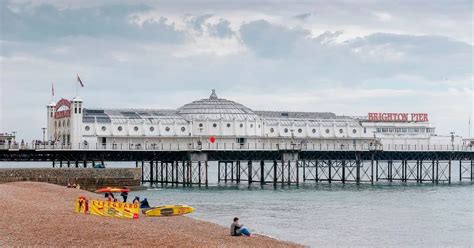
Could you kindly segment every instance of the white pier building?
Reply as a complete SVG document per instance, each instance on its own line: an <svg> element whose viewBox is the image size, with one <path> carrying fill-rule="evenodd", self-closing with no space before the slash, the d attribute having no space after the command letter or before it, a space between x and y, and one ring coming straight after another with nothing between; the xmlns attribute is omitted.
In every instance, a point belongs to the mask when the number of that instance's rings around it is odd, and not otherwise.
<svg viewBox="0 0 474 248"><path fill-rule="evenodd" d="M339 116L333 113L323 112L256 111L236 102L218 97L214 90L209 97L188 103L177 109L102 109L86 108L82 99L77 97L71 100L62 99L47 106L48 115L47 132L48 140L58 146L85 149L203 149L211 148L218 149L286 149L296 148L317 149L369 149L378 145L386 149L426 149L437 146L444 147L462 144L462 138L454 136L438 136L425 113L370 113L366 116L360 117Z"/></svg>

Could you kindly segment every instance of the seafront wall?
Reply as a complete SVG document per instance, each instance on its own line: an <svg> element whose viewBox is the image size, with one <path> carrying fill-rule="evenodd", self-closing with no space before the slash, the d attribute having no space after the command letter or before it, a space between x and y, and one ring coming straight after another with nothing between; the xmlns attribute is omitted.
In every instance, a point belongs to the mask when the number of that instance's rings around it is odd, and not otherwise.
<svg viewBox="0 0 474 248"><path fill-rule="evenodd" d="M107 168L103 169L85 168L20 168L16 169L12 168L7 168L3 169L0 169L0 183L20 181L31 181L52 183L60 185L75 184L80 184L82 189L91 190L107 186L120 187L126 186L131 187L136 187L140 186L141 180L141 169L137 168Z"/></svg>

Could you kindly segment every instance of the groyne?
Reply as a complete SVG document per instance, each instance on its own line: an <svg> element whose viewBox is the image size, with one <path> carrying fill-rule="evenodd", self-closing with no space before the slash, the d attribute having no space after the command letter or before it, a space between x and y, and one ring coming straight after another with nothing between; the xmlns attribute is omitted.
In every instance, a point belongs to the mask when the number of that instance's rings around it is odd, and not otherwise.
<svg viewBox="0 0 474 248"><path fill-rule="evenodd" d="M84 168L6 168L4 169L0 169L0 183L14 182L19 181L30 181L51 183L64 186L68 184L79 184L82 189L90 190L94 190L101 187L111 186L118 187L128 186L129 187L139 187L141 182L141 170L136 168L108 168L104 169Z"/></svg>

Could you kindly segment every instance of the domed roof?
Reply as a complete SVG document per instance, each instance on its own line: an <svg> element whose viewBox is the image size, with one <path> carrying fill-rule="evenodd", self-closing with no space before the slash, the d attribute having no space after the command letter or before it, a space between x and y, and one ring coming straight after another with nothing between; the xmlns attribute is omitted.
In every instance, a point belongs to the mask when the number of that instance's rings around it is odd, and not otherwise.
<svg viewBox="0 0 474 248"><path fill-rule="evenodd" d="M217 120L221 119L226 120L254 120L259 117L249 108L239 103L217 97L215 90L212 90L212 93L209 98L194 101L185 105L178 109L178 114L189 120L192 119L199 119L203 120L207 119L212 120Z"/></svg>

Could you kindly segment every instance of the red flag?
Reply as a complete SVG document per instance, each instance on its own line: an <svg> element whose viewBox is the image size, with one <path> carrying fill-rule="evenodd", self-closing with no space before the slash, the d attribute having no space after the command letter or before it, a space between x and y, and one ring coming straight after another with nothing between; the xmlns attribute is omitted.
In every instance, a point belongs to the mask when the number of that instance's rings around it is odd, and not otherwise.
<svg viewBox="0 0 474 248"><path fill-rule="evenodd" d="M82 87L84 87L84 85L82 81L79 76L78 74L77 76L77 80L81 86Z"/></svg>
<svg viewBox="0 0 474 248"><path fill-rule="evenodd" d="M52 89L51 87L52 92L52 96L54 96L55 92L54 94L54 84L52 82Z"/></svg>

